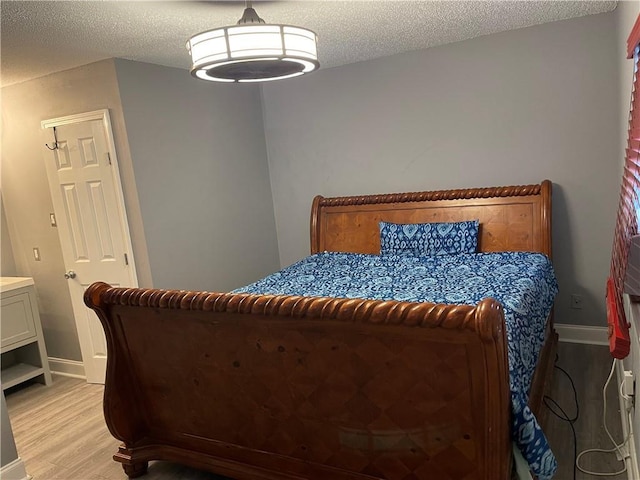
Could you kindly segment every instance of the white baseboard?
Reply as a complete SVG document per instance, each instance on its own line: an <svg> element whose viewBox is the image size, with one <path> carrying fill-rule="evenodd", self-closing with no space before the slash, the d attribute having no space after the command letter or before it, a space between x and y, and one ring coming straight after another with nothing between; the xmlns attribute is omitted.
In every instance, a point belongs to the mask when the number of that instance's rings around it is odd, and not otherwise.
<svg viewBox="0 0 640 480"><path fill-rule="evenodd" d="M31 477L27 475L25 468L24 463L20 457L4 466L0 469L0 478L3 480L27 480L31 478Z"/></svg>
<svg viewBox="0 0 640 480"><path fill-rule="evenodd" d="M567 324L560 324L556 323L555 328L559 336L559 341L563 342L576 343L599 345L608 345L607 327L587 326L583 326Z"/></svg>
<svg viewBox="0 0 640 480"><path fill-rule="evenodd" d="M48 357L51 373L69 377L85 379L86 381L86 376L83 362L53 357Z"/></svg>

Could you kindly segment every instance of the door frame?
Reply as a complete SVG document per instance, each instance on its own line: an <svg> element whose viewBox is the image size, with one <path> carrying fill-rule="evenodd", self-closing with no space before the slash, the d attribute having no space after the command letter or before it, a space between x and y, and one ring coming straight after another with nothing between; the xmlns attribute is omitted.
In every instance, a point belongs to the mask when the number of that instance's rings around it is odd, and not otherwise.
<svg viewBox="0 0 640 480"><path fill-rule="evenodd" d="M132 245L130 232L122 186L115 144L112 131L109 110L107 109L101 109L99 110L76 114L41 121L41 129L44 130L59 126L96 120L100 120L105 131L114 181L115 191L118 203L117 207L118 209L121 227L124 234L124 241L129 254L127 258L130 267L131 287L139 287L134 251Z"/></svg>

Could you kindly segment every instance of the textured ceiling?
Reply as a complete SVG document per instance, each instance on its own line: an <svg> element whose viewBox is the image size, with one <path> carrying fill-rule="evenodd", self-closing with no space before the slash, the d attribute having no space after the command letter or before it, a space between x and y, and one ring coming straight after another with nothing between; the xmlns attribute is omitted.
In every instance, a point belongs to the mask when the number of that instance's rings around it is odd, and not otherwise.
<svg viewBox="0 0 640 480"><path fill-rule="evenodd" d="M32 1L2 0L0 4L1 33L0 46L1 60L0 83L4 86L107 58L116 57L186 69L190 67L185 42L191 35L206 30L236 23L242 14L245 1ZM386 1L257 1L252 6L267 23L283 23L303 26L317 32L319 40L319 59L322 69L467 39L498 32L559 20L611 11L617 6L615 1Z"/></svg>

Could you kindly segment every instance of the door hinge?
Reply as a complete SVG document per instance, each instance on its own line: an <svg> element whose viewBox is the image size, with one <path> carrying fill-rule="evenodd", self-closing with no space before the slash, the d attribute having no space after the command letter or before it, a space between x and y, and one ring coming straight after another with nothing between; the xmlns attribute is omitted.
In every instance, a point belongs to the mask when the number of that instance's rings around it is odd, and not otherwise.
<svg viewBox="0 0 640 480"><path fill-rule="evenodd" d="M110 154L108 151L106 154L108 161L109 165L112 165L111 156L110 158Z"/></svg>
<svg viewBox="0 0 640 480"><path fill-rule="evenodd" d="M125 265L129 265L128 256L125 252L124 257Z"/></svg>

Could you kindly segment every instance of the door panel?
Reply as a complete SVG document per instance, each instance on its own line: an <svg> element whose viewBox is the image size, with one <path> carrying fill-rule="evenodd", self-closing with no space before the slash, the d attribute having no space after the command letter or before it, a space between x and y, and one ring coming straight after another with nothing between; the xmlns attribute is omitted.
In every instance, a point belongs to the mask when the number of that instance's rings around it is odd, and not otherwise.
<svg viewBox="0 0 640 480"><path fill-rule="evenodd" d="M45 158L54 207L56 215L66 271L75 273L68 281L84 363L88 381L94 383L104 383L107 353L103 330L94 312L85 307L83 300L84 290L94 281L103 281L114 285L137 286L120 180L107 110L43 122L43 128L55 128L58 149L46 153Z"/></svg>
<svg viewBox="0 0 640 480"><path fill-rule="evenodd" d="M76 262L89 260L86 236L84 230L84 226L80 214L80 207L77 192L77 187L73 184L61 185L64 210L69 230L69 234L73 251L71 258Z"/></svg>

